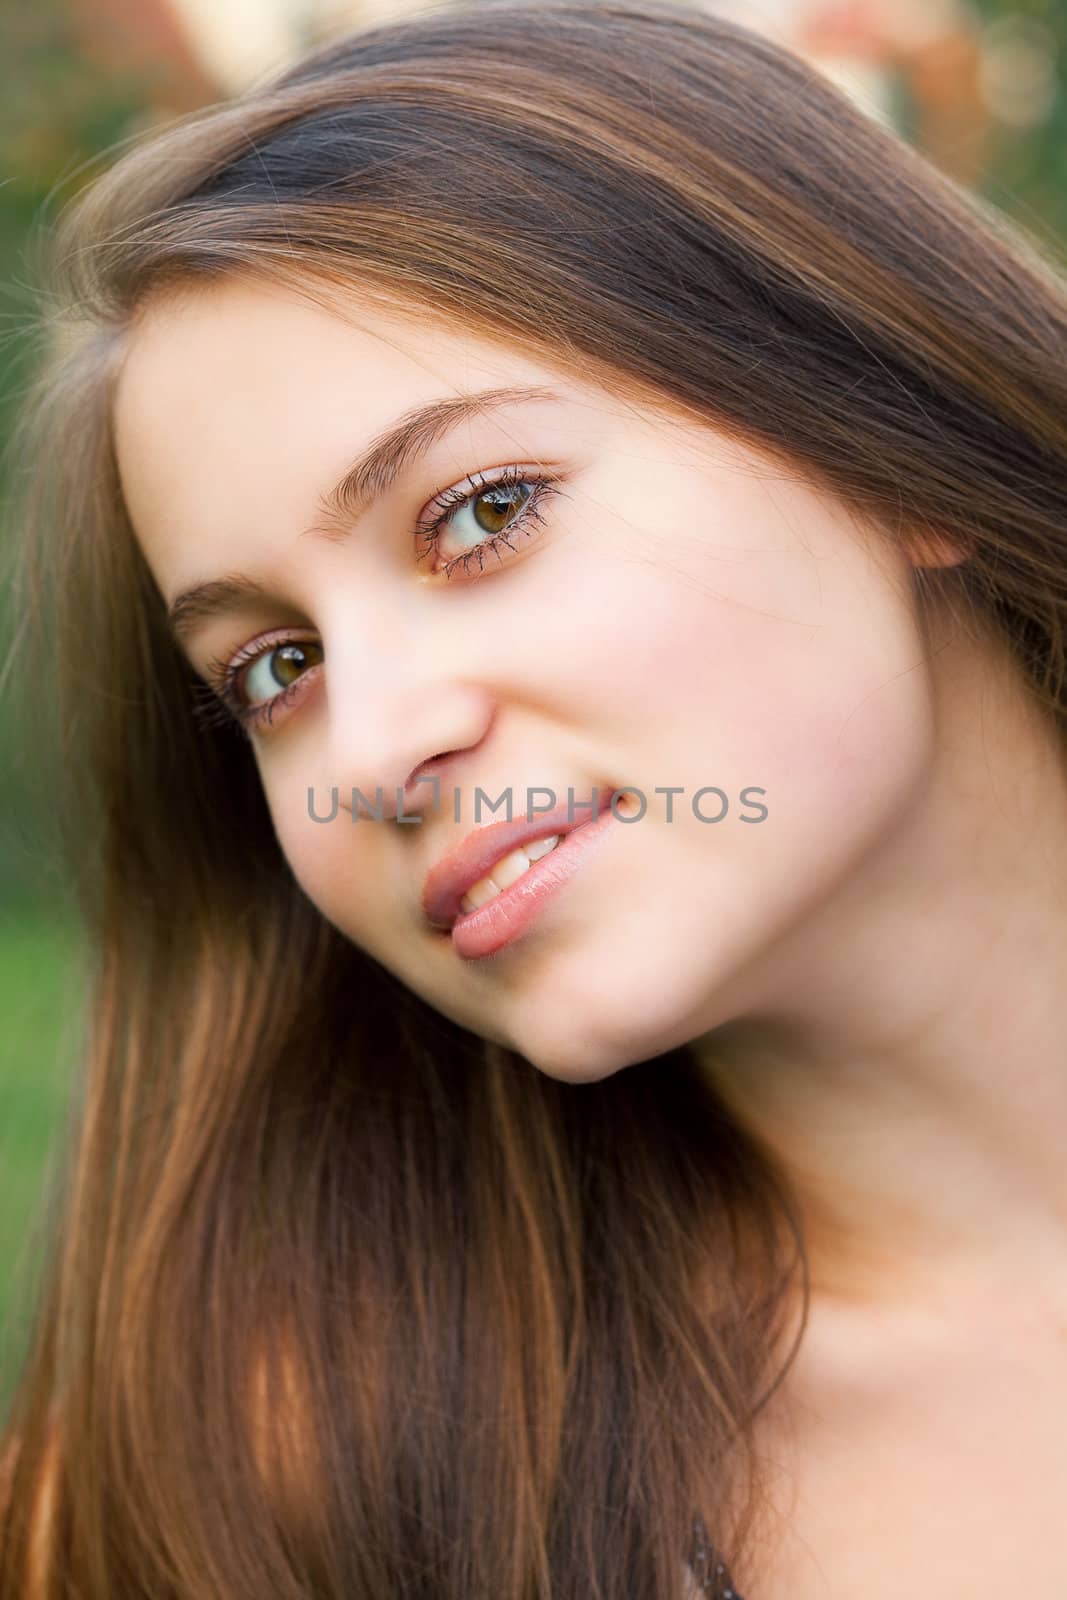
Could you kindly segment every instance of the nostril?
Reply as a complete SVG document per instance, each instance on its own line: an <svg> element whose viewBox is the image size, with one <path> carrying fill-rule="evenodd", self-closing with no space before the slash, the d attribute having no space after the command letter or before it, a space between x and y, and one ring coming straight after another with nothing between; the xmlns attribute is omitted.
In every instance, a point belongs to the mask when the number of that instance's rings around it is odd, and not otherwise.
<svg viewBox="0 0 1067 1600"><path fill-rule="evenodd" d="M445 762L459 752L453 750L440 753L421 762L410 774L404 786L405 792L422 776L428 774L436 764Z"/></svg>

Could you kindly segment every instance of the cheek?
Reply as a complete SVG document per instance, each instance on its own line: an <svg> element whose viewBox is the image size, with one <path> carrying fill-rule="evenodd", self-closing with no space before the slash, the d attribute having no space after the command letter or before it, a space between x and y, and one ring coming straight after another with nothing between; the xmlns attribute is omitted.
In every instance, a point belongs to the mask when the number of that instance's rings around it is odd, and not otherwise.
<svg viewBox="0 0 1067 1600"><path fill-rule="evenodd" d="M812 641L806 653L789 651L777 659L765 656L732 700L729 740L721 764L730 781L721 782L728 792L759 786L769 816L757 826L735 829L736 848L756 875L762 893L775 895L779 881L801 895L823 895L893 828L922 792L935 765L936 725L929 677L901 636L900 651L883 652L884 639L865 648L851 635L836 641L827 633Z"/></svg>
<svg viewBox="0 0 1067 1600"><path fill-rule="evenodd" d="M350 812L339 805L332 818L330 792L321 786L316 789L313 802L316 816L331 819L317 821L310 815L306 785L300 789L276 786L266 791L278 843L300 887L322 914L348 937L370 949L375 923L380 923L381 877L373 869L375 823L366 819L353 823Z"/></svg>

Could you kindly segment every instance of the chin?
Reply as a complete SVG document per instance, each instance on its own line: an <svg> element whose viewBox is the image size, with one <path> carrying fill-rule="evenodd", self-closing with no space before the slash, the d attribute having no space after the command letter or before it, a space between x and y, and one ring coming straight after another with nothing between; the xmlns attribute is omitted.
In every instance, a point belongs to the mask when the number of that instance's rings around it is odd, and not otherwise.
<svg viewBox="0 0 1067 1600"><path fill-rule="evenodd" d="M579 1084L602 1081L622 1070L626 1065L633 1064L628 1061L588 1059L579 1050L564 1058L558 1056L537 1054L525 1049L522 1054L535 1068L546 1076L560 1082Z"/></svg>
<svg viewBox="0 0 1067 1600"><path fill-rule="evenodd" d="M584 1022L579 1012L568 1009L560 1014L569 1017L565 1036L546 1038L541 1030L536 1036L517 1037L511 1046L539 1071L551 1078L564 1082L582 1083L601 1081L635 1064L660 1054L668 1047L660 1042L657 1029L655 1038L641 1030L625 1025L617 1032L599 1030L591 1023Z"/></svg>
<svg viewBox="0 0 1067 1600"><path fill-rule="evenodd" d="M636 1064L653 1060L704 1033L728 1007L715 1005L703 972L679 970L679 964L665 957L659 963L649 960L634 968L616 960L583 963L577 976L571 969L557 971L550 992L555 1000L548 1001L544 984L521 999L507 1017L513 1048L545 1075L567 1082L599 1081Z"/></svg>

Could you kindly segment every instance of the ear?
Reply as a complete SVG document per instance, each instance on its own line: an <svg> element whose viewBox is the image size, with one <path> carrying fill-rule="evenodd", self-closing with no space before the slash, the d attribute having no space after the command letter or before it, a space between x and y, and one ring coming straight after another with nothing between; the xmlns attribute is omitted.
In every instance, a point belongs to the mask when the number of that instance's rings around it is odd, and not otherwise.
<svg viewBox="0 0 1067 1600"><path fill-rule="evenodd" d="M913 565L922 568L947 568L964 563L972 553L971 547L961 538L953 538L941 531L924 525L911 530L905 539L905 547Z"/></svg>

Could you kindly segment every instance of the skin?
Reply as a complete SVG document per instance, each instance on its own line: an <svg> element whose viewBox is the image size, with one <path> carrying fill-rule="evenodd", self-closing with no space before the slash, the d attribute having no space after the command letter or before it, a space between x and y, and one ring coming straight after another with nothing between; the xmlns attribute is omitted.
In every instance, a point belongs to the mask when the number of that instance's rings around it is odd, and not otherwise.
<svg viewBox="0 0 1067 1600"><path fill-rule="evenodd" d="M255 612L213 618L186 646L196 671L273 631L322 642L324 666L252 746L280 843L302 888L328 919L443 1013L569 1082L595 1080L690 1040L722 1094L779 1158L801 1198L814 1291L811 1328L789 1393L799 1406L834 1389L897 1442L900 1462L877 1525L851 1524L856 1580L870 1584L872 1553L928 1520L907 1500L918 1460L941 1460L986 1394L994 1352L1010 1336L1034 1373L976 1443L1033 1462L1024 1511L1045 1558L1067 1489L1067 1461L1046 1420L1067 1402L1067 1177L1063 1163L1067 818L1063 753L994 640L916 602L914 568L963 560L947 543L882 537L834 499L708 424L434 319L358 302L330 310L284 288L233 280L151 305L132 330L115 397L115 446L132 525L165 600L195 581L246 571L272 590ZM473 792L545 786L586 799L594 785L637 785L649 802L640 821L617 825L521 939L489 960L465 963L419 909L426 870L473 825ZM478 418L439 443L340 539L309 538L317 500L379 429L428 399L516 382L550 385L561 397ZM412 530L436 492L517 464L564 480L513 553L447 580L419 561ZM404 803L422 824L310 820L306 790L393 794L419 768L464 796L461 823L421 785ZM866 1433L862 1460L822 1439L805 1483L816 1547L870 1456ZM698 822L688 797L714 783L731 799L723 822ZM961 1516L1002 1516L960 1470ZM451 555L485 534L467 508L454 516ZM740 792L758 786L767 820L743 824ZM926 1433L900 1425L903 1393L917 1394ZM808 1582L799 1547L788 1556L790 1582ZM669 823L659 785L683 786Z"/></svg>

